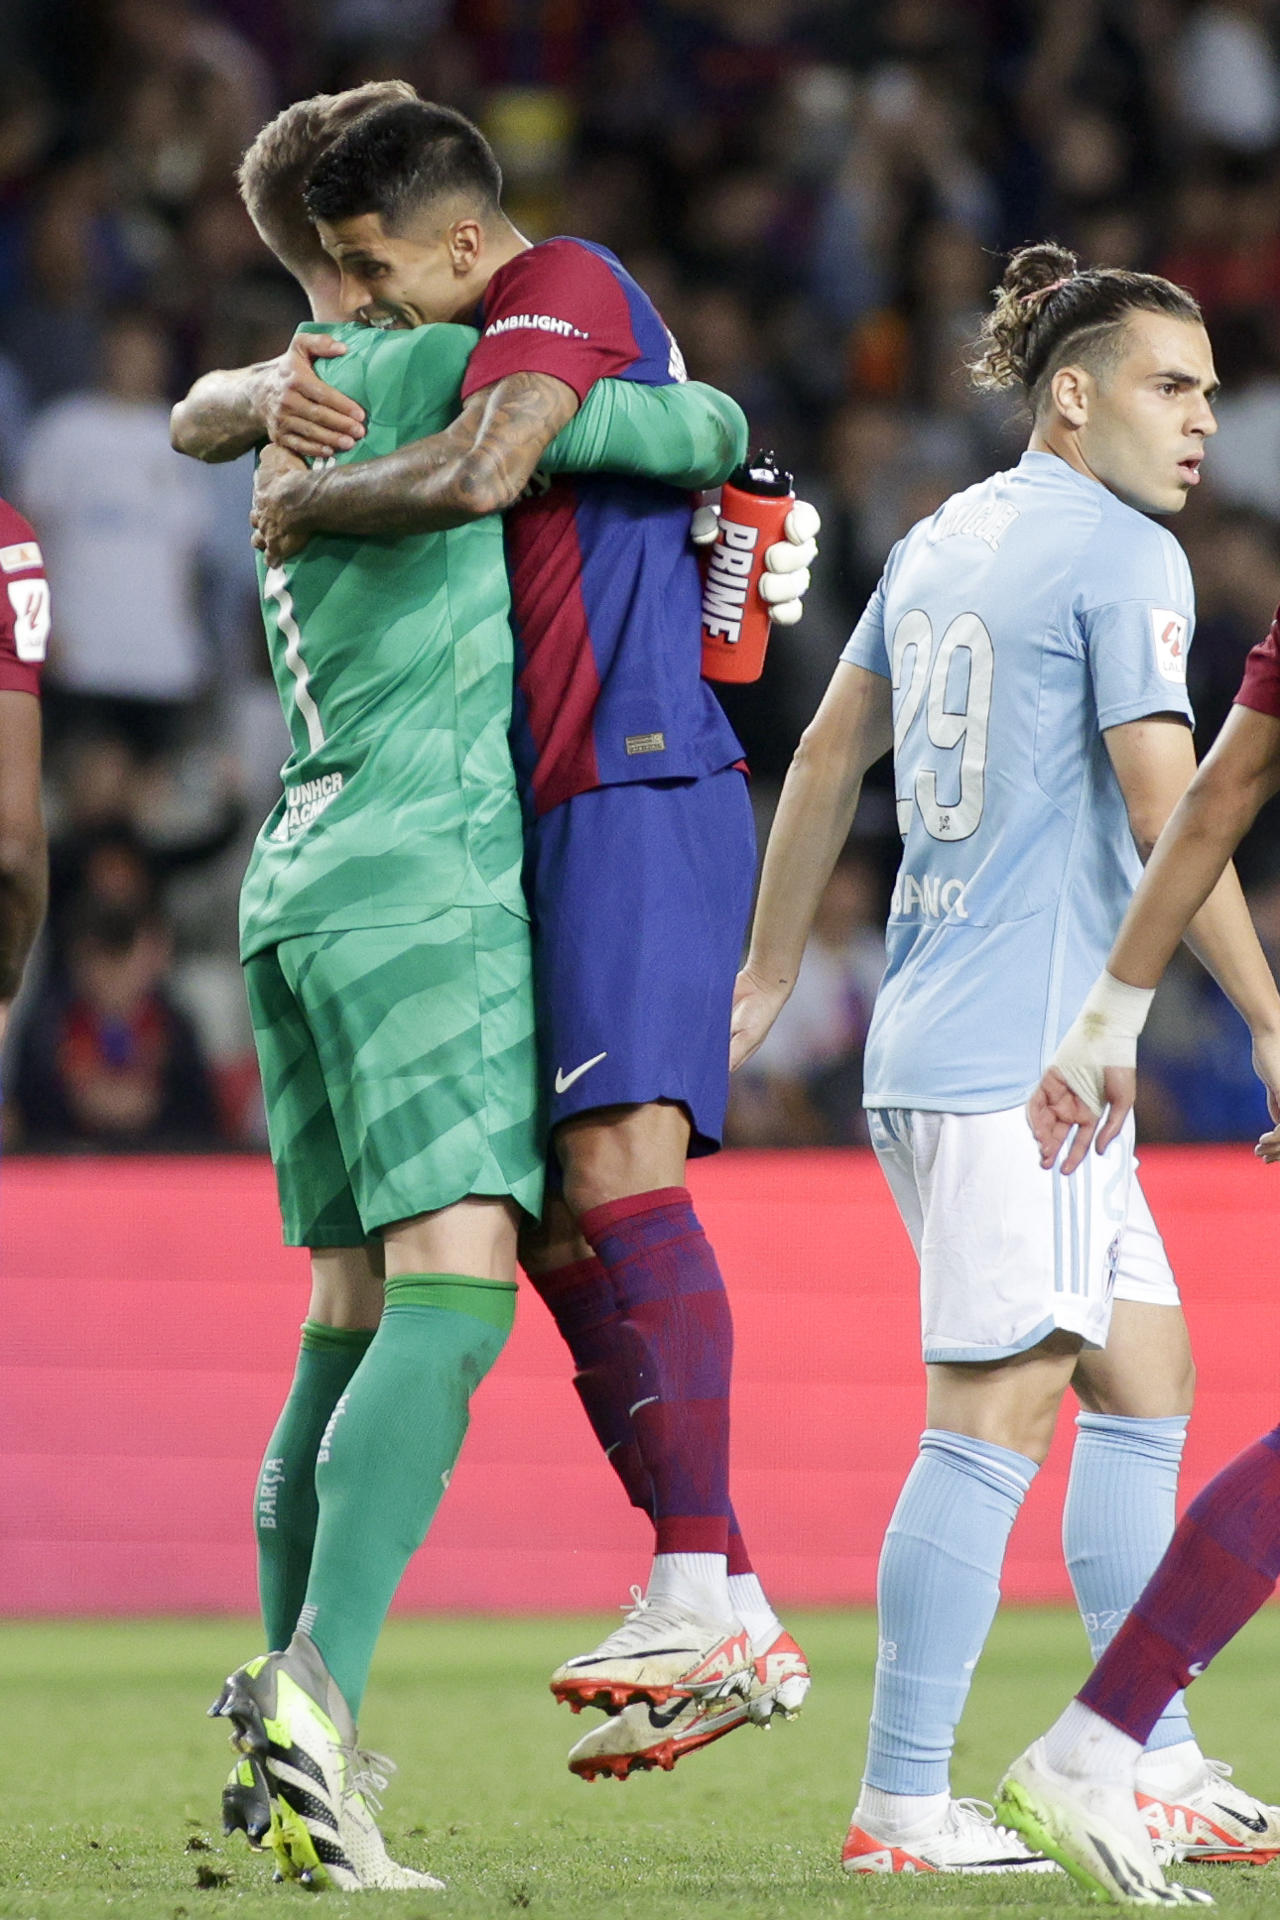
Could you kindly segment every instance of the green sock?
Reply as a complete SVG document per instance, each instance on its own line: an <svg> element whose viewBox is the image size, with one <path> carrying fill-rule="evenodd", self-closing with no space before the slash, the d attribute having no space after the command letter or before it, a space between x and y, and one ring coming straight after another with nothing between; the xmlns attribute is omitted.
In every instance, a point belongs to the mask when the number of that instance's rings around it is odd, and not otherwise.
<svg viewBox="0 0 1280 1920"><path fill-rule="evenodd" d="M375 1337L371 1329L337 1329L309 1320L303 1322L297 1365L291 1389L269 1443L259 1475L255 1499L259 1594L268 1650L285 1649L294 1631L306 1592L318 1512L315 1484L316 1455L333 1410Z"/></svg>
<svg viewBox="0 0 1280 1920"><path fill-rule="evenodd" d="M382 1321L357 1374L338 1402L317 1454L316 1473L319 1517L300 1627L314 1642L355 1719L358 1714L372 1656L387 1610L410 1558L424 1539L455 1464L468 1425L470 1396L496 1360L514 1321L515 1284L437 1274L388 1277Z"/></svg>

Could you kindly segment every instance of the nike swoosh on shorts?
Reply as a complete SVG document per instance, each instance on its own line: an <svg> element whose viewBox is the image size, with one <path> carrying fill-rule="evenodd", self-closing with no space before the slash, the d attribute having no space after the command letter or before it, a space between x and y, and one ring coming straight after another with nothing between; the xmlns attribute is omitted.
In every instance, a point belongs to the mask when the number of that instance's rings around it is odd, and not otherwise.
<svg viewBox="0 0 1280 1920"><path fill-rule="evenodd" d="M607 1057L607 1050L604 1050L566 1074L558 1067L554 1082L554 1090L557 1095L561 1095L594 1066Z"/></svg>

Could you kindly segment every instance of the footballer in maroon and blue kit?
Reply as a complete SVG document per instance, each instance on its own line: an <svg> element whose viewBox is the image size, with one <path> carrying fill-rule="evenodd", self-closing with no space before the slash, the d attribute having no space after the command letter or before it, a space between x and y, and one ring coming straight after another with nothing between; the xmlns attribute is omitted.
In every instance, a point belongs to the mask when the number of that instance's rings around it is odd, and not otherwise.
<svg viewBox="0 0 1280 1920"><path fill-rule="evenodd" d="M532 910L540 1050L552 1126L599 1109L673 1101L689 1115L691 1154L719 1146L727 1097L730 1011L755 876L755 840L741 747L701 671L701 575L690 539L690 498L658 483L595 475L558 477L507 511L505 527L517 655L512 749L528 817L526 886ZM577 1388L605 1451L635 1504L654 1517L657 1555L727 1553L729 1574L755 1581L729 1497L728 1398L733 1333L722 1277L686 1188L671 1186L595 1206L576 1221L593 1257L564 1268L529 1270L575 1355ZM605 376L663 384L685 378L680 351L649 298L607 249L561 237L524 250L490 277L462 398L516 373L550 374L582 399ZM554 1683L571 1699L576 1678L564 1668ZM635 1362L619 1366L619 1342Z"/></svg>
<svg viewBox="0 0 1280 1920"><path fill-rule="evenodd" d="M517 658L513 751L530 819L527 885L535 920L540 1036L551 1123L602 1106L672 1100L687 1108L694 1154L718 1147L728 1093L727 1038L732 993L754 878L755 846L740 746L700 668L701 579L690 537L688 498L658 483L595 475L559 477L509 511L505 523ZM685 377L679 350L652 303L612 254L587 242L559 237L530 248L496 271L488 284L463 398L515 372L554 375L582 399L605 376L662 385Z"/></svg>
<svg viewBox="0 0 1280 1920"><path fill-rule="evenodd" d="M464 381L460 421L433 439L308 482L308 529L376 531L388 507L390 528L475 517L494 490L461 483L468 431L482 470L534 475L523 499L503 498L518 659L513 751L526 805L528 883L545 1088L565 1190L521 1245L521 1260L572 1351L576 1387L603 1449L633 1503L653 1520L655 1556L644 1600L598 1649L564 1663L551 1680L558 1698L621 1708L569 1757L583 1775L662 1765L747 1721L796 1709L809 1671L752 1574L729 1500L729 1394L733 1329L722 1277L683 1180L686 1156L719 1145L727 1094L732 995L754 880L754 840L740 746L701 674L701 590L687 493L602 474L546 481L532 465L567 414L602 376L663 386L684 378L679 352L650 301L609 252L573 238L528 245L500 209L501 171L478 130L450 109L415 100L377 108L354 122L317 160L303 196L322 241L342 271L341 308L405 321L474 320L481 332ZM712 1723L701 1714L702 1694L729 1686L735 1698Z"/></svg>

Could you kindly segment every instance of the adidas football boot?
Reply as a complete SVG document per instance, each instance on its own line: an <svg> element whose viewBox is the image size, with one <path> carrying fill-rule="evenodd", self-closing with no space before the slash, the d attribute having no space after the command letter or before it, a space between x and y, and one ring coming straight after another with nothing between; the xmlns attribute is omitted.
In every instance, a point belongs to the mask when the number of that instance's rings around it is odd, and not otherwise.
<svg viewBox="0 0 1280 1920"><path fill-rule="evenodd" d="M1059 1773L1050 1764L1038 1739L1011 1765L997 1792L996 1819L1062 1868L1093 1897L1116 1904L1155 1906L1214 1905L1210 1895L1167 1881L1128 1784L1085 1780Z"/></svg>
<svg viewBox="0 0 1280 1920"><path fill-rule="evenodd" d="M370 1889L440 1889L441 1881L390 1860L371 1808L392 1770L391 1763L358 1748L352 1719L318 1652L307 1636L298 1632L285 1652L260 1656L232 1674L208 1712L231 1720L233 1743L245 1759L256 1765L269 1797L268 1827L260 1829L261 1803L248 1804L237 1794L231 1811L246 1810L246 1832L250 1816L273 1851L282 1877L349 1892ZM243 1788L251 1796L258 1780Z"/></svg>

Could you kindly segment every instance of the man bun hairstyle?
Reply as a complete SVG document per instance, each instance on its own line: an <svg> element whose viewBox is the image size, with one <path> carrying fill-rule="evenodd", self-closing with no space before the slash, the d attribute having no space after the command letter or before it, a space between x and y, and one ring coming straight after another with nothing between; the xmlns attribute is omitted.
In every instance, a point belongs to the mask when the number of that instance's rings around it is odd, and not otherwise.
<svg viewBox="0 0 1280 1920"><path fill-rule="evenodd" d="M302 189L320 153L358 117L373 110L416 100L414 89L406 82L392 80L367 83L338 94L322 94L288 105L258 132L242 159L237 176L240 193L253 224L264 242L290 270L304 274L325 260L302 203Z"/></svg>
<svg viewBox="0 0 1280 1920"><path fill-rule="evenodd" d="M1076 255L1052 241L1022 247L1012 254L979 338L979 356L969 367L974 386L991 391L1020 387L1034 416L1038 414L1054 373L1068 362L1106 363L1119 347L1119 333L1131 312L1150 311L1197 324L1203 319L1197 302L1188 291L1159 276L1118 268L1080 268Z"/></svg>
<svg viewBox="0 0 1280 1920"><path fill-rule="evenodd" d="M305 187L304 200L311 219L332 222L375 213L390 232L419 210L445 198L460 198L488 214L499 209L502 179L496 156L477 127L454 109L414 99L369 113L348 129L318 160Z"/></svg>

